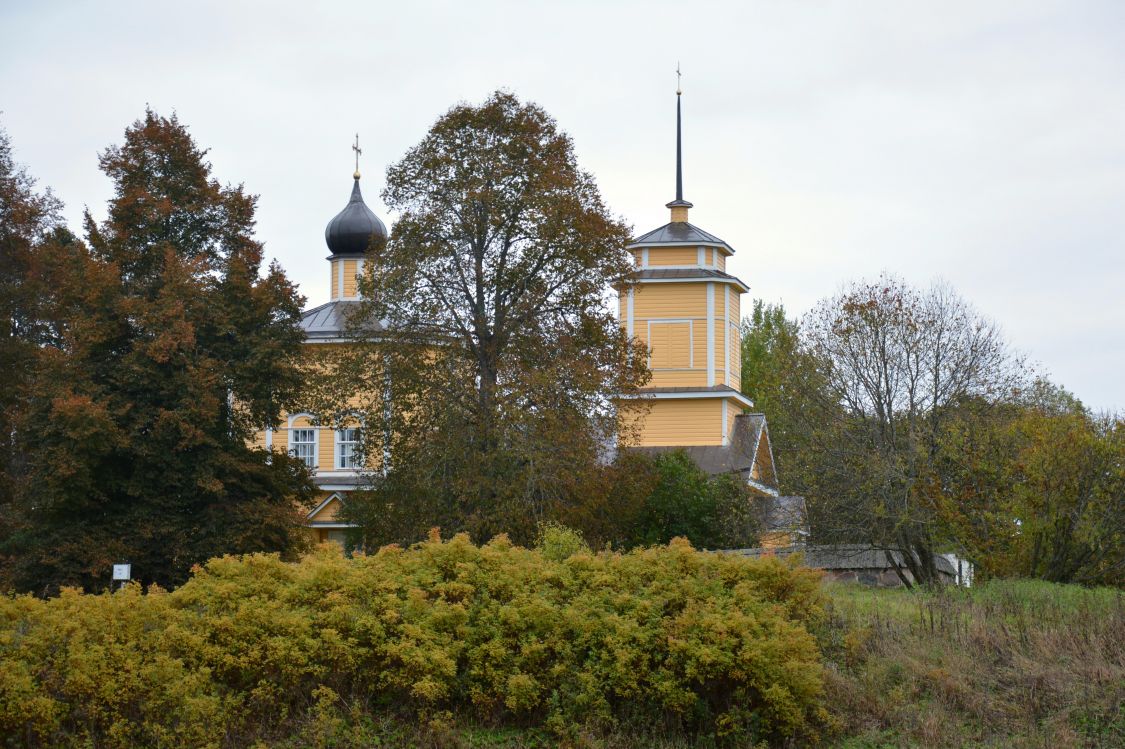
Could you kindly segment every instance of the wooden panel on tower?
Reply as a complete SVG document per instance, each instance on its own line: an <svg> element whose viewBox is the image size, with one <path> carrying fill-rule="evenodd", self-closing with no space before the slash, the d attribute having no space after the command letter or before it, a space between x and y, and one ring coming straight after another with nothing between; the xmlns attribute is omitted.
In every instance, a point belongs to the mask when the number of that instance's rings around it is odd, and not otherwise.
<svg viewBox="0 0 1125 749"><path fill-rule="evenodd" d="M344 260L344 280L343 294L345 298L355 298L358 294L357 286L358 260Z"/></svg>
<svg viewBox="0 0 1125 749"><path fill-rule="evenodd" d="M696 266L698 258L697 248L649 248L649 267L674 266Z"/></svg>
<svg viewBox="0 0 1125 749"><path fill-rule="evenodd" d="M722 399L712 398L696 398L692 399L660 399L653 401L650 411L644 416L644 427L638 443L642 446L670 446L717 445L722 443Z"/></svg>
<svg viewBox="0 0 1125 749"><path fill-rule="evenodd" d="M692 366L692 322L659 322L653 321L649 323L651 333L649 343L651 350L650 369L684 369Z"/></svg>
<svg viewBox="0 0 1125 749"><path fill-rule="evenodd" d="M661 318L705 318L707 314L706 307L706 283L643 283L635 287L634 315L637 320Z"/></svg>

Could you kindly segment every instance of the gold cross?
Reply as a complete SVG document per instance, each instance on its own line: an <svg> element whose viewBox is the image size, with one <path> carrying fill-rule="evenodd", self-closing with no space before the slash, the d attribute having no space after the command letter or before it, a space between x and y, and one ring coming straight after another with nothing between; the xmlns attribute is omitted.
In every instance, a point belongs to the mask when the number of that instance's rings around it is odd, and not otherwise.
<svg viewBox="0 0 1125 749"><path fill-rule="evenodd" d="M678 61L676 73L677 75L677 90L676 92L678 96L682 94L681 85L681 76L680 65Z"/></svg>
<svg viewBox="0 0 1125 749"><path fill-rule="evenodd" d="M358 166L358 162L359 156L363 153L359 146L359 138L358 133L355 136L355 142L351 147L355 154L355 172L357 177L359 173Z"/></svg>

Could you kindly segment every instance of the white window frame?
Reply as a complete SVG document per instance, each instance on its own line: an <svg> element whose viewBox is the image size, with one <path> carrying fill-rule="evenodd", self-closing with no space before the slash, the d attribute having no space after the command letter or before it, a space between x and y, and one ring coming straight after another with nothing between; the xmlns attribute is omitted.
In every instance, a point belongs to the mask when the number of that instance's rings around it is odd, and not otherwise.
<svg viewBox="0 0 1125 749"><path fill-rule="evenodd" d="M341 471L356 470L361 467L356 462L361 442L360 429L362 428L358 426L346 426L335 429L335 435L334 470ZM352 446L352 453L350 457L352 461L352 465L342 465L345 457L343 452L344 446ZM343 440L343 434L350 430L356 433L353 440Z"/></svg>
<svg viewBox="0 0 1125 749"><path fill-rule="evenodd" d="M319 465L319 428L313 425L305 426L293 426L296 420L303 417L311 422L315 420L312 414L304 413L289 415L287 422L288 430L288 452L295 457L311 457L311 465L305 460L310 469L316 471ZM311 443L312 447L312 456L298 456L294 448L295 444L309 445L309 442L296 443L295 434L300 431L311 431L313 438Z"/></svg>
<svg viewBox="0 0 1125 749"><path fill-rule="evenodd" d="M299 459L303 460L308 467L315 470L317 467L317 431L315 427L294 427L290 429L290 454ZM311 440L300 440L297 436L304 436L306 433L311 436ZM298 446L311 448L306 454L302 454L302 450L298 450Z"/></svg>

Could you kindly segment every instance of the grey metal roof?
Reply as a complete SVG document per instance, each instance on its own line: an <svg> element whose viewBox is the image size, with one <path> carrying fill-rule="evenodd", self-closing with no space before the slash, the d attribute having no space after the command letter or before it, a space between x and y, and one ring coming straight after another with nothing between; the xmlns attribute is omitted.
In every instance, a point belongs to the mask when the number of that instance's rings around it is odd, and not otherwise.
<svg viewBox="0 0 1125 749"><path fill-rule="evenodd" d="M300 326L305 332L306 338L311 340L340 339L347 337L349 332L346 326L351 315L359 314L361 303L357 301L347 301L335 300L306 311L301 315ZM376 333L383 329L379 322L373 322L366 327L367 332Z"/></svg>
<svg viewBox="0 0 1125 749"><path fill-rule="evenodd" d="M736 389L727 385L715 385L713 386L679 386L647 387L639 389L642 394L667 393L710 392L740 394L742 393Z"/></svg>
<svg viewBox="0 0 1125 749"><path fill-rule="evenodd" d="M651 456L682 450L687 453L704 472L712 475L730 473L736 473L748 477L753 465L758 443L765 425L765 415L760 413L736 415L734 428L729 445L639 447L629 449ZM648 390L676 391L680 388L648 389ZM688 388L696 392L702 388Z"/></svg>
<svg viewBox="0 0 1125 749"><path fill-rule="evenodd" d="M733 550L734 553L755 557L770 555L785 557L795 553L804 554L803 565L812 568L830 570L888 570L892 568L891 559L895 560L900 567L904 567L904 558L900 551L888 551L861 544L841 544L839 545L816 545L787 547L776 549L767 549L757 548ZM943 556L935 554L933 560L937 570L948 575L957 575L953 563Z"/></svg>
<svg viewBox="0 0 1125 749"><path fill-rule="evenodd" d="M670 279L698 279L702 281L710 280L738 285L746 289L750 288L743 281L734 276L718 270L702 268L647 268L642 270L638 270L629 275L629 279L636 281Z"/></svg>
<svg viewBox="0 0 1125 749"><path fill-rule="evenodd" d="M693 246L706 245L722 246L733 254L733 248L723 240L711 234L688 222L671 222L636 238L627 247L659 245L667 246L672 245L689 245Z"/></svg>

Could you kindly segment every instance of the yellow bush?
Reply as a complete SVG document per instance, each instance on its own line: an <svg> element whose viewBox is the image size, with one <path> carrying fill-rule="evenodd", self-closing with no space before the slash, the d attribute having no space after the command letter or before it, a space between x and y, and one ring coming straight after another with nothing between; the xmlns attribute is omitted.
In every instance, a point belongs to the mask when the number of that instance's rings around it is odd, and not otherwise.
<svg viewBox="0 0 1125 749"><path fill-rule="evenodd" d="M566 555L519 548L503 537L478 547L461 535L444 542L436 536L408 550L389 546L372 555L347 558L325 547L296 564L266 555L214 558L175 592L130 588L115 594L83 595L71 590L47 601L24 597L0 598L0 734L20 746L246 746L291 735L298 724L328 721L337 708L400 711L429 719L451 711L467 711L495 723L549 726L558 731L608 729L625 721L657 722L687 731L758 740L813 734L819 721L822 674L818 647L807 629L823 616L816 574L777 562L698 552L682 541L623 554L578 549Z"/></svg>

